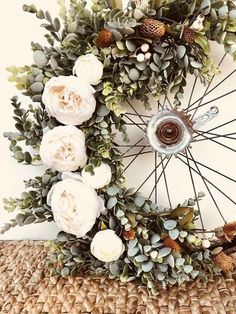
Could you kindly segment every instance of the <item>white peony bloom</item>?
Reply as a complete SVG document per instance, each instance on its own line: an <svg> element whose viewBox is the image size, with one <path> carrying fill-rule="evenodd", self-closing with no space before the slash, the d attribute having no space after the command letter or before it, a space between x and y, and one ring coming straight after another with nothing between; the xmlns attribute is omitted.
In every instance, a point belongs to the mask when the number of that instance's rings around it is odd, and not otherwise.
<svg viewBox="0 0 236 314"><path fill-rule="evenodd" d="M105 262L110 262L118 260L119 258L123 253L125 248L123 243L121 239L115 234L115 231L109 229L105 229L107 230L100 231L96 233L91 243L91 253L99 260Z"/></svg>
<svg viewBox="0 0 236 314"><path fill-rule="evenodd" d="M76 180L70 179L66 179L55 184L51 189L48 195L47 203L51 207L56 224L64 231L75 235L78 237L83 237L92 228L95 223L96 219L100 215L104 208L103 201L97 194L95 190L89 186L83 183Z"/></svg>
<svg viewBox="0 0 236 314"><path fill-rule="evenodd" d="M60 172L69 171L76 171L79 167L83 167L86 165L87 159L85 143L85 136L83 132L74 126L58 126L44 134L42 140L40 148L40 155L43 163L52 168Z"/></svg>
<svg viewBox="0 0 236 314"><path fill-rule="evenodd" d="M94 175L93 176L90 172L86 172L85 169L83 169L81 175L83 182L84 182L89 185L95 189L99 189L102 188L110 183L112 176L111 170L110 166L104 163L101 164L101 165L93 169L94 173Z"/></svg>
<svg viewBox="0 0 236 314"><path fill-rule="evenodd" d="M73 70L73 74L76 74L76 76L85 82L92 85L97 85L100 81L102 77L103 73L103 65L94 54L87 54L79 57L78 58L75 63Z"/></svg>
<svg viewBox="0 0 236 314"><path fill-rule="evenodd" d="M92 86L74 76L60 76L58 77L53 77L46 83L42 97L43 102L49 115L56 118L60 123L67 125L80 125L84 122L90 119L95 110L96 105L96 101L94 95L95 91Z"/></svg>

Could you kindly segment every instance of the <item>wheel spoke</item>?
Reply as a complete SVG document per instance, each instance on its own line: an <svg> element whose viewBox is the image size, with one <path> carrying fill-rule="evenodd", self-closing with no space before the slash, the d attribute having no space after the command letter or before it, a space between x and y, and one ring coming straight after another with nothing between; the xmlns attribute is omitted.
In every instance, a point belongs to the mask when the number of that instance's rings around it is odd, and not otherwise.
<svg viewBox="0 0 236 314"><path fill-rule="evenodd" d="M139 116L147 118L151 118L151 115L149 115L139 114ZM136 116L138 115L134 113L126 112L126 115Z"/></svg>
<svg viewBox="0 0 236 314"><path fill-rule="evenodd" d="M198 104L197 106L193 108L188 110L188 112L194 111L195 110L194 114L192 115L192 119L193 118L197 110L202 107L208 104L218 100L231 94L235 92L236 92L236 89L232 90L224 94L219 96L204 103Z"/></svg>
<svg viewBox="0 0 236 314"><path fill-rule="evenodd" d="M231 137L232 135L236 135L236 132L225 134L219 134L208 132L207 132L208 135L212 135L214 136L210 137L211 139L222 138L234 140L236 140L236 138L235 137ZM200 139L194 141L196 142L203 141L209 139L207 138L202 138ZM203 131L203 133L207 133L206 132ZM199 131L198 132L199 134Z"/></svg>
<svg viewBox="0 0 236 314"><path fill-rule="evenodd" d="M193 175L192 171L192 167L190 167L190 161L189 159L187 150L185 151L186 153L187 163L189 170L189 172L190 176L193 189L195 197L195 201L196 199L199 214L202 227L203 230L205 230L203 220L200 206L198 198L195 184Z"/></svg>
<svg viewBox="0 0 236 314"><path fill-rule="evenodd" d="M125 117L135 125L146 134L146 132L142 127L129 117L125 114Z"/></svg>
<svg viewBox="0 0 236 314"><path fill-rule="evenodd" d="M135 147L136 147L136 145L140 143L140 142L144 140L144 138L142 138L137 141L137 142L130 146L130 148L123 153L122 154L121 156L123 157L126 153L130 152L131 149ZM116 146L119 146L119 144L115 143Z"/></svg>
<svg viewBox="0 0 236 314"><path fill-rule="evenodd" d="M191 104L189 107L190 108L196 104L200 101L202 101L204 98L205 97L208 95L217 88L225 81L236 72L236 69L235 69L222 80L217 84L210 90L207 92L202 95L204 96L202 96Z"/></svg>
<svg viewBox="0 0 236 314"><path fill-rule="evenodd" d="M214 74L211 79L206 88L202 96L193 103L192 104L188 106L187 110L188 112L190 108L200 101L201 102L204 98L204 97L210 93L210 91L208 92L209 89L215 77L215 74ZM218 67L221 65L227 54L225 53L220 61L218 65Z"/></svg>
<svg viewBox="0 0 236 314"><path fill-rule="evenodd" d="M155 181L154 186L152 190L149 195L149 197L150 199L157 185L161 178L164 173L165 168L166 168L169 163L169 162L172 157L172 155L167 161L165 165L164 164L164 168L161 172L159 176ZM156 171L159 166L162 165L166 158L167 160L167 158L165 155L164 159L161 160L161 161L150 174L147 179L144 183L149 179L154 172L155 171Z"/></svg>
<svg viewBox="0 0 236 314"><path fill-rule="evenodd" d="M211 185L218 191L223 195L235 205L236 205L236 202L231 198L224 192L213 183L208 179L204 176L202 176L205 180L207 182ZM183 162L184 164L188 166L187 162L186 162L181 158L177 155L177 158ZM191 169L199 175L199 174L195 169L190 166Z"/></svg>
<svg viewBox="0 0 236 314"><path fill-rule="evenodd" d="M219 175L235 183L236 183L236 180L216 170L210 167L209 166L202 163L196 160L192 160L189 156L189 159L193 161L197 164L207 169L212 171L213 172L214 172ZM183 157L187 157L185 155L180 153L179 155Z"/></svg>
<svg viewBox="0 0 236 314"><path fill-rule="evenodd" d="M161 164L161 163L160 161L153 171L149 174L138 188L137 191L138 192L148 180L152 175L159 167ZM164 158L164 159L165 160L167 157ZM153 190L155 189L154 187Z"/></svg>
<svg viewBox="0 0 236 314"><path fill-rule="evenodd" d="M217 126L205 131L199 131L197 132L202 132L194 137L196 138L203 135L203 134L208 133L215 130L227 125L236 121L236 119L233 119L227 122L224 122L224 123L218 126Z"/></svg>
<svg viewBox="0 0 236 314"><path fill-rule="evenodd" d="M137 155L135 156L134 157L124 169L125 172L133 163L142 152L145 148L144 146L142 149L141 147L141 149Z"/></svg>
<svg viewBox="0 0 236 314"><path fill-rule="evenodd" d="M126 101L136 114L142 122L146 125L147 125L147 124L140 114L139 114L132 104L131 105L130 101L126 100Z"/></svg>
<svg viewBox="0 0 236 314"><path fill-rule="evenodd" d="M188 158L193 161L198 172L202 180L208 191L209 195L210 195L212 200L215 205L215 206L219 213L224 223L226 223L226 220L223 215L213 195L206 181L202 175L202 174L195 159L194 158L190 150L188 148L188 152L191 157L191 158L192 159Z"/></svg>
<svg viewBox="0 0 236 314"><path fill-rule="evenodd" d="M155 170L155 175L154 182L156 182L157 180L157 167L156 169L157 165L157 161L158 155L156 151L155 152L155 160L154 164ZM157 185L158 184L154 183L155 185L155 204L157 204Z"/></svg>
<svg viewBox="0 0 236 314"><path fill-rule="evenodd" d="M185 110L186 110L186 114L187 114L190 107L191 107L191 103L193 95L196 85L198 79L196 76L191 90L191 91L187 107Z"/></svg>
<svg viewBox="0 0 236 314"><path fill-rule="evenodd" d="M172 208L171 200L170 197L168 185L167 181L165 168L163 163L163 159L161 155L162 167L164 180L166 189L167 196L170 208Z"/></svg>
<svg viewBox="0 0 236 314"><path fill-rule="evenodd" d="M234 152L236 152L236 150L231 147L228 146L222 143L217 141L217 140L211 138L213 137L208 137L203 134L200 135L202 136L210 141L211 141L217 144L230 150Z"/></svg>
<svg viewBox="0 0 236 314"><path fill-rule="evenodd" d="M150 153L153 153L153 150L144 152L140 153L137 153L129 155L123 156L123 158L127 158L132 157L138 155L142 155Z"/></svg>

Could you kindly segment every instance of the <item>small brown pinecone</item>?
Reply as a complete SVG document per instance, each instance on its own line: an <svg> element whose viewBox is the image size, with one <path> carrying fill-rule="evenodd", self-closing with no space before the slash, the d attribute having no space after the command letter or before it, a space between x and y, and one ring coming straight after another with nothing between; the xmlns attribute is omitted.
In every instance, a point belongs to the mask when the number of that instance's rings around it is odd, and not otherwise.
<svg viewBox="0 0 236 314"><path fill-rule="evenodd" d="M152 39L154 40L159 38L163 36L164 35L166 31L165 24L157 20L156 20L149 18L144 20L140 26L138 26L138 29L139 35L145 38Z"/></svg>
<svg viewBox="0 0 236 314"><path fill-rule="evenodd" d="M113 37L112 32L108 31L110 30L102 29L99 33L95 41L97 47L102 48L108 47L112 44L113 40Z"/></svg>
<svg viewBox="0 0 236 314"><path fill-rule="evenodd" d="M169 237L167 237L164 241L164 245L169 248L176 252L176 253L180 253L182 249L181 248L181 247L178 242L174 240Z"/></svg>
<svg viewBox="0 0 236 314"><path fill-rule="evenodd" d="M183 31L182 38L182 40L189 44L193 44L195 40L195 36L196 36L194 31L191 29L187 27L185 27Z"/></svg>
<svg viewBox="0 0 236 314"><path fill-rule="evenodd" d="M213 260L218 267L222 269L223 273L224 271L225 273L233 270L234 266L232 257L223 252L220 252L220 253L215 256L214 256Z"/></svg>

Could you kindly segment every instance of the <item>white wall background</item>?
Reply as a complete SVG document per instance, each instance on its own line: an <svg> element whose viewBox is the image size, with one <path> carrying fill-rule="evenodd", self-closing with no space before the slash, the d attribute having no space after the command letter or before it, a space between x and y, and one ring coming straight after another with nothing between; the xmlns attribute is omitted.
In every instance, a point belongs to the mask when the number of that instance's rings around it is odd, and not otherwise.
<svg viewBox="0 0 236 314"><path fill-rule="evenodd" d="M20 165L11 157L11 153L8 149L8 141L2 137L2 132L7 131L14 130L14 123L12 117L12 108L10 104L10 98L18 93L11 82L7 81L8 74L5 70L5 66L30 64L32 60L32 54L30 48L30 40L46 44L43 35L43 30L39 27L40 22L34 15L23 12L22 5L26 2L23 0L9 0L4 2L4 8L0 12L0 24L1 52L0 67L1 91L0 96L1 100L0 111L0 145L1 149L0 160L1 169L0 208L0 226L7 222L12 216L14 217L16 213L10 215L3 210L1 201L3 197L14 196L19 196L24 188L23 179L27 179L36 175L40 175L43 171L42 167L34 167ZM236 179L235 154L212 143L209 144L205 142L203 146L196 146L195 154L198 156L198 160L203 161L210 165ZM45 239L54 238L57 232L57 228L54 223L46 223L38 225L32 225L24 227L15 227L4 235L0 235L0 239ZM168 173L168 177L171 182L171 189L174 195L173 198L176 203L185 198L193 196L192 188L188 179L184 179L182 169L179 165L173 163ZM232 119L236 116L236 107L234 93L228 97L223 98L215 103L221 109L221 114L216 122L212 122L210 127ZM139 169L149 171L150 160L147 155L134 164L127 175L129 185L136 185L139 180L138 175L146 174ZM212 203L211 199L208 196L203 202L204 211L203 215L206 222L206 226L212 227L222 223ZM236 206L222 198L218 192L214 192L220 203L220 207L228 220L235 220L235 214ZM57 12L56 0L31 0L30 3L34 3L37 7L49 10L52 14L56 16ZM212 99L217 96L235 88L235 75L207 98ZM215 182L223 189L227 189L232 197L235 195L235 183L223 181L220 177L214 178ZM225 76L231 71L233 66L229 57L224 63L222 73L216 81ZM230 124L227 129L222 129L221 134L236 131L236 124ZM218 46L214 48L215 59L219 59L222 54L222 50ZM197 99L203 93L204 89L199 85L193 99ZM159 191L159 200L164 202L164 183ZM196 181L199 186L198 190L204 190L204 186L200 180L196 178ZM145 194L147 195L151 185L144 187ZM226 143L235 147L235 141ZM191 84L192 79L187 83ZM208 108L213 104L209 104Z"/></svg>

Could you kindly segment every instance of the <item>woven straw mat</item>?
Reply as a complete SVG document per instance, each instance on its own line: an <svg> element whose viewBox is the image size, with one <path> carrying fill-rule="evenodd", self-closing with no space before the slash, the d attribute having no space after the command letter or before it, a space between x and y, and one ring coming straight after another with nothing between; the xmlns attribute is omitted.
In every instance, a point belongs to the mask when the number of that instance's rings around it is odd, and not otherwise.
<svg viewBox="0 0 236 314"><path fill-rule="evenodd" d="M0 313L15 314L21 313L26 314L39 314L44 313L57 314L61 313L76 314L84 313L101 314L158 314L156 313L164 314L189 313L200 314L223 313L232 314L236 313L236 272L225 277L217 276L212 280L207 283L197 281L179 286L174 286L167 289L160 289L159 295L154 297L149 295L145 287L136 285L135 283L123 283L102 277L90 277L60 278L52 277L46 267L45 258L47 254L47 250L40 241L2 241L0 244Z"/></svg>

